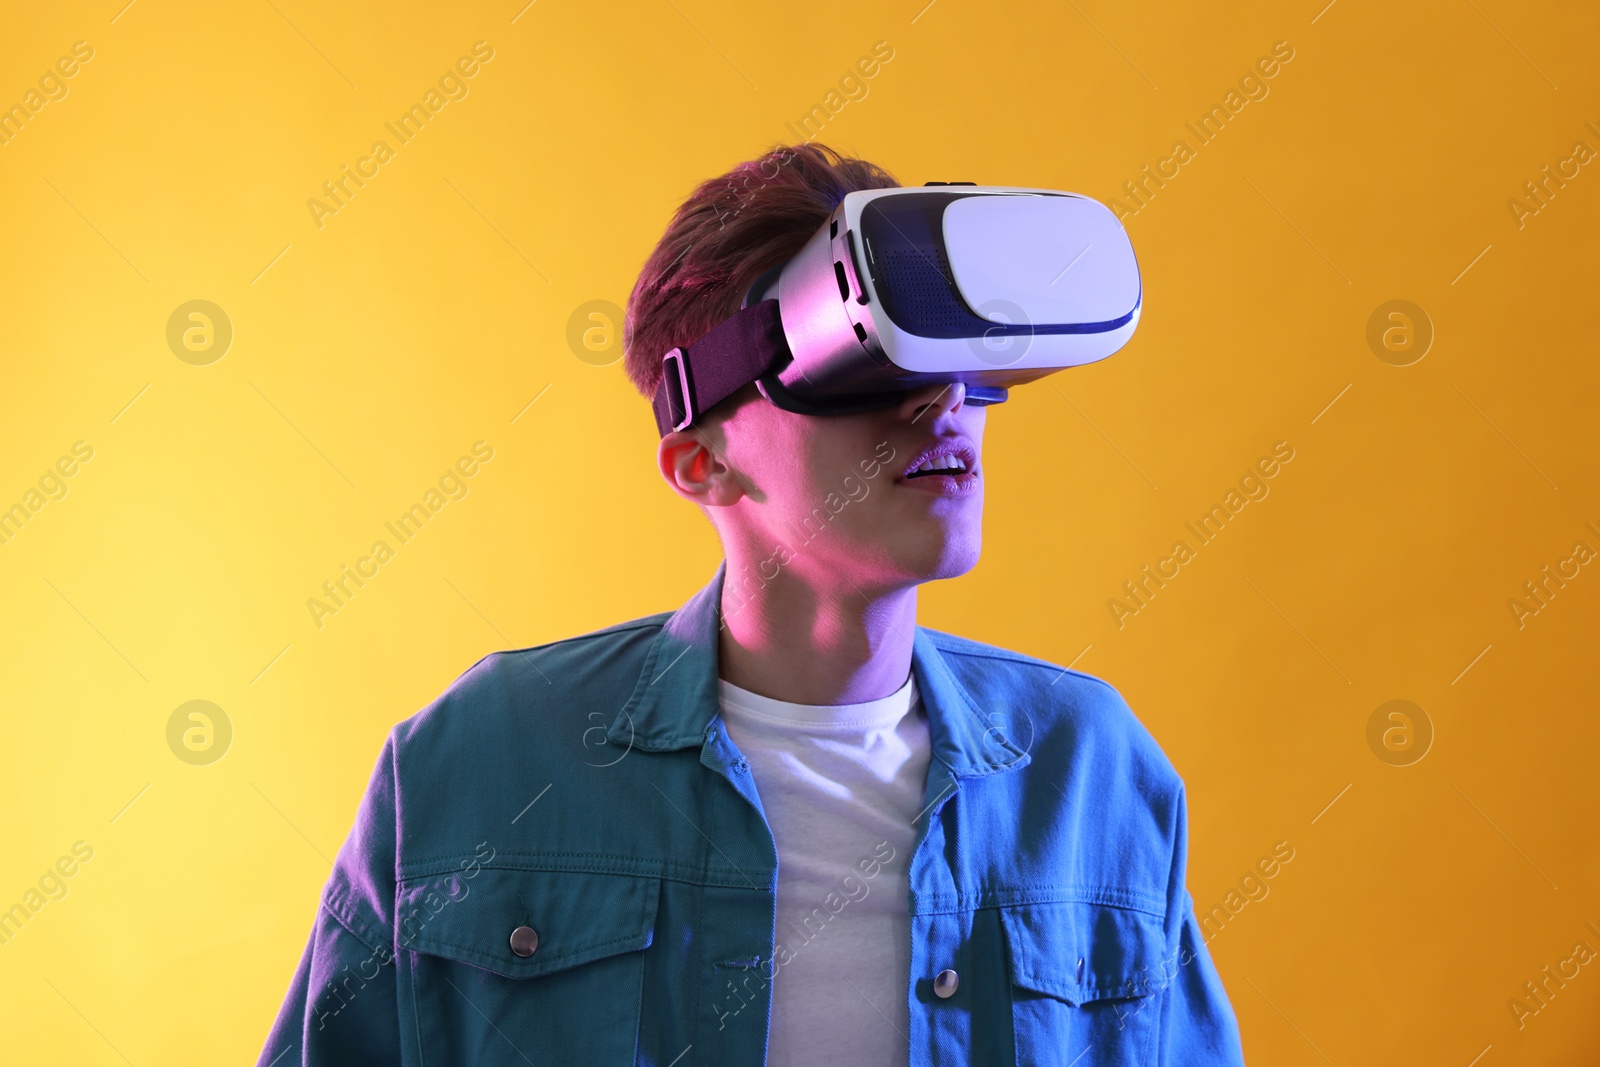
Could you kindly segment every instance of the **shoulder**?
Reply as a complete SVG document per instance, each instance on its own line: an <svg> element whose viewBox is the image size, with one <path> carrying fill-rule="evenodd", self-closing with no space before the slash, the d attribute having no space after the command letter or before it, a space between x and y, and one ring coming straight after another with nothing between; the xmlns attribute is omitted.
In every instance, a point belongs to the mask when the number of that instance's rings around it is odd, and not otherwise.
<svg viewBox="0 0 1600 1067"><path fill-rule="evenodd" d="M1172 768L1156 741L1114 685L1096 676L1035 657L939 631L926 631L957 679L977 701L998 701L1016 705L1048 720L1049 725L1071 727L1086 741L1123 745L1145 759Z"/></svg>
<svg viewBox="0 0 1600 1067"><path fill-rule="evenodd" d="M1001 708L1014 720L1011 730L1036 763L1042 762L1054 771L1065 771L1064 762L1083 776L1104 781L1109 789L1129 789L1150 798L1169 798L1182 791L1182 780L1164 751L1115 686L1104 679L1039 658L952 634L927 630L944 661L980 709Z"/></svg>
<svg viewBox="0 0 1600 1067"><path fill-rule="evenodd" d="M961 681L995 679L1032 686L1042 681L1046 688L1092 702L1096 699L1122 703L1122 697L1111 684L1097 677L1041 659L953 634L923 628L952 667L966 673Z"/></svg>
<svg viewBox="0 0 1600 1067"><path fill-rule="evenodd" d="M613 713L628 700L652 643L672 613L663 612L541 645L490 653L472 665L427 706L395 726L392 737L398 761L408 754L431 757L465 746L474 747L499 738L504 745L538 730L542 721L576 715L579 722L590 709L609 709Z"/></svg>

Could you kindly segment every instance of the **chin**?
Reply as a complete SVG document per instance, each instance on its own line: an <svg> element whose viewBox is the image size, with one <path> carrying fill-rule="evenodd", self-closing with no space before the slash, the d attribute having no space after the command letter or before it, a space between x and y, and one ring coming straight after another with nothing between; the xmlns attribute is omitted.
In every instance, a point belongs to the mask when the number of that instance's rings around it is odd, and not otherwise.
<svg viewBox="0 0 1600 1067"><path fill-rule="evenodd" d="M916 565L906 568L917 576L918 581L934 581L960 577L970 572L977 564L981 555L981 539L975 534L966 536L954 535L943 537L938 545L928 547L932 550L925 553L917 553Z"/></svg>
<svg viewBox="0 0 1600 1067"><path fill-rule="evenodd" d="M940 580L961 577L973 570L979 561L979 553L975 550L970 553L948 558L930 576L928 580Z"/></svg>

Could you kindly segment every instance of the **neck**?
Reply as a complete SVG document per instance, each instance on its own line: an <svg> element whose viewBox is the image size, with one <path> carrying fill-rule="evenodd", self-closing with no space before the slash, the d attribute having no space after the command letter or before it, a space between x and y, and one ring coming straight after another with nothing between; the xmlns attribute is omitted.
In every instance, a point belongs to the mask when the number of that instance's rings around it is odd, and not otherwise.
<svg viewBox="0 0 1600 1067"><path fill-rule="evenodd" d="M774 579L763 581L753 561L746 571L745 561L730 554L721 598L722 624L719 635L719 674L724 681L762 695L795 703L823 705L853 704L890 696L904 685L910 673L917 600L916 585L864 590L835 573L831 583L781 567Z"/></svg>

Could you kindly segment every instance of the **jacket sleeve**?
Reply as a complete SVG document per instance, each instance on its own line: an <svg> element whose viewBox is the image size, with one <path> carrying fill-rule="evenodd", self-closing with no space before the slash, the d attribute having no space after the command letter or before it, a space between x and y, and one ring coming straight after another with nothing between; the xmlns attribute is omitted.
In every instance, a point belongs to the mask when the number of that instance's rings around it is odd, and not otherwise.
<svg viewBox="0 0 1600 1067"><path fill-rule="evenodd" d="M356 1067L400 1062L400 1052L393 920L397 831L396 780L394 762L394 737L392 733L383 750L352 829L341 850L323 892L310 937L258 1063L259 1067Z"/></svg>
<svg viewBox="0 0 1600 1067"><path fill-rule="evenodd" d="M1177 798L1173 871L1168 891L1168 968L1174 975L1161 996L1158 1049L1153 1061L1161 1067L1242 1067L1244 1062L1238 1024L1224 986L1210 956L1185 885L1187 853L1187 812L1185 796L1181 788Z"/></svg>

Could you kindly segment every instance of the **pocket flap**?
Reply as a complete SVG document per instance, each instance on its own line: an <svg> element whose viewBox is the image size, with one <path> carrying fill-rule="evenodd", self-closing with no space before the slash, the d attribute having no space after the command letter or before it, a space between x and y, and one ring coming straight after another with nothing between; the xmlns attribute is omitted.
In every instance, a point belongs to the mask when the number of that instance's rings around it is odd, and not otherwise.
<svg viewBox="0 0 1600 1067"><path fill-rule="evenodd" d="M1078 1005L1099 999L1139 997L1162 989L1173 978L1173 968L1167 965L1162 919L1152 914L1123 907L1079 902L1014 904L1000 908L1007 943L1012 983Z"/></svg>
<svg viewBox="0 0 1600 1067"><path fill-rule="evenodd" d="M396 933L398 945L418 952L451 958L512 978L534 977L619 953L641 950L651 945L660 892L660 878L606 873L481 868L407 880L398 887ZM536 933L536 945L526 957L512 950L512 932L526 926ZM523 935L518 944L526 950L532 940Z"/></svg>

